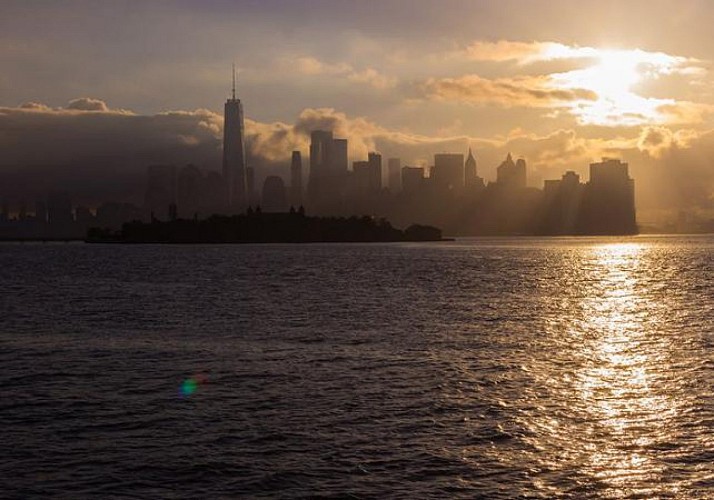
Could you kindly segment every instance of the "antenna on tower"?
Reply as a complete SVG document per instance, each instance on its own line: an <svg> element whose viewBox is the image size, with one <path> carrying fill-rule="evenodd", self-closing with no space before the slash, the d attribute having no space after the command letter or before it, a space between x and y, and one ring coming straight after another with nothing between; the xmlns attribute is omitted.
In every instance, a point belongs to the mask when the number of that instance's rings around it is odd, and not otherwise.
<svg viewBox="0 0 714 500"><path fill-rule="evenodd" d="M232 99L235 100L235 85L236 87L235 78L235 63L233 63L232 68Z"/></svg>

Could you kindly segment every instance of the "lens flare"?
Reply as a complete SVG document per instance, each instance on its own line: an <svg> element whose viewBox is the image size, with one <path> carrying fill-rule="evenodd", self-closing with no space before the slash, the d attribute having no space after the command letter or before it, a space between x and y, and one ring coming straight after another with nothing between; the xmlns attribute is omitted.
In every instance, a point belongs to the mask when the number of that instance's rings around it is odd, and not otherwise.
<svg viewBox="0 0 714 500"><path fill-rule="evenodd" d="M200 374L186 379L182 381L180 385L179 392L180 396L186 398L192 395L197 391L199 387L207 382L207 376Z"/></svg>

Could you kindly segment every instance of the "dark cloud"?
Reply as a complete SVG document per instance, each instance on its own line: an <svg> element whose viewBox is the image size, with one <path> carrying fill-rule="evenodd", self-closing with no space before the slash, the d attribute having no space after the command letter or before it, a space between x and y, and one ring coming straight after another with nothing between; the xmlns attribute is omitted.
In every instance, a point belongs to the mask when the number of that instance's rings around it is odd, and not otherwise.
<svg viewBox="0 0 714 500"><path fill-rule="evenodd" d="M147 165L156 163L183 164L194 163L207 168L219 168L221 117L209 111L172 112L146 116L109 108L102 100L84 98L71 101L66 108L51 108L38 103L29 103L17 108L0 108L0 170L2 195L31 200L49 189L67 189L84 202L92 203L108 196L135 199L143 181L143 172Z"/></svg>
<svg viewBox="0 0 714 500"><path fill-rule="evenodd" d="M500 139L488 141L467 136L433 137L386 128L363 117L351 117L332 108L307 108L300 113L293 124L279 122L267 123L246 119L246 134L249 164L256 169L259 184L266 175L278 174L287 177L291 150L302 150L306 169L308 162L309 133L316 129L332 130L335 136L348 139L350 160L365 159L368 151L377 150L385 157L400 157L404 165L430 166L436 152L465 152L469 146L474 149L481 175L488 180L495 178L495 168L507 152L526 157L531 185L539 186L543 179L559 177L566 170L577 170L586 181L588 164L603 155L618 156L630 161L632 175L636 180L639 206L653 208L707 207L711 205L714 180L714 134L654 127L645 127L639 137L602 139L586 138L572 130L564 129L542 136L521 131ZM0 108L0 195L16 203L24 201L31 203L51 189L69 190L76 202L90 204L109 199L141 202L145 168L152 164L197 165L206 170L221 170L222 116L207 110L174 111L150 115L140 115L112 108L100 100L84 98L65 108L51 108L39 103L30 103L14 108Z"/></svg>

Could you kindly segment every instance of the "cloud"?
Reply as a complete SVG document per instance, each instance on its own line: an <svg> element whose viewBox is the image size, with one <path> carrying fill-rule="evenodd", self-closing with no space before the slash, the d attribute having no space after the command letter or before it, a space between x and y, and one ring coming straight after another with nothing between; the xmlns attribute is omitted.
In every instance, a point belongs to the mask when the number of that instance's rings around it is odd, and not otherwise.
<svg viewBox="0 0 714 500"><path fill-rule="evenodd" d="M98 111L105 112L109 110L109 109L105 102L102 100L84 97L85 98L81 98L70 100L67 106L67 109L79 110L82 111Z"/></svg>
<svg viewBox="0 0 714 500"><path fill-rule="evenodd" d="M528 42L501 40L495 42L476 40L465 48L456 52L456 55L475 61L488 61L501 62L514 61L520 64L529 64L540 61L548 61L562 59L568 59L589 58L597 56L597 50L590 47L569 46L561 43L551 42L540 42L536 41Z"/></svg>
<svg viewBox="0 0 714 500"><path fill-rule="evenodd" d="M590 90L579 88L559 88L553 85L550 79L546 76L520 76L509 78L488 79L475 75L467 75L455 78L430 79L423 86L425 95L432 99L457 101L475 104L496 104L507 107L523 106L528 107L549 107L558 106L575 101L592 101L597 99L597 94Z"/></svg>
<svg viewBox="0 0 714 500"><path fill-rule="evenodd" d="M24 198L30 202L50 189L67 189L87 203L109 198L136 200L142 191L143 175L146 166L155 163L170 163L181 165L192 163L213 167L220 158L220 132L222 128L222 117L207 110L139 115L122 110L114 110L101 100L89 98L72 100L65 108L52 108L39 103L29 103L16 108L0 107L0 148L4 152L0 157L0 184L4 189L3 195Z"/></svg>
<svg viewBox="0 0 714 500"><path fill-rule="evenodd" d="M332 64L321 61L313 57L299 57L292 63L287 63L293 65L302 74L312 76L325 75L346 78L348 81L367 85L379 89L385 89L394 87L397 83L397 79L382 74L373 68L368 67L362 70L357 70L349 64L343 62Z"/></svg>
<svg viewBox="0 0 714 500"><path fill-rule="evenodd" d="M707 133L697 131L690 129L685 129L674 131L667 127L655 126L649 126L643 128L641 133L637 141L637 146L640 151L645 152L651 157L659 159L670 153L675 149L681 150L691 148L692 144Z"/></svg>
<svg viewBox="0 0 714 500"><path fill-rule="evenodd" d="M696 85L707 73L704 63L698 59L642 49L605 49L538 41L529 42L502 40L494 42L478 40L463 48L450 53L450 57L466 61L500 63L491 69L505 72L504 76L488 80L472 75L432 80L431 84L437 86L433 94L444 98L474 102L493 101L505 106L541 106L545 103L560 105L581 124L614 127L635 127L645 125L661 125L701 123L712 110L710 106L678 99L672 87L667 86L675 76L680 79L679 86ZM672 93L670 97L647 95L644 90L650 85L669 77L659 88ZM553 64L539 64L559 61L560 71L555 71ZM528 75L517 74L525 69ZM517 65L502 65L510 61Z"/></svg>
<svg viewBox="0 0 714 500"><path fill-rule="evenodd" d="M207 170L221 171L223 117L209 110L173 111L148 115L135 114L125 110L116 110L98 99L84 98L62 108L52 108L40 103L27 104L19 107L0 107L0 149L4 152L0 159L0 196L30 203L52 189L64 189L70 192L77 202L92 204L109 199L141 202L144 185L145 168L152 164L173 164L179 166L192 163ZM332 108L307 108L300 113L293 124L278 122L267 123L245 119L248 164L256 169L259 183L264 175L275 174L287 175L291 150L301 150L307 159L310 131L317 129L332 130L336 137L349 139L349 159L365 159L369 151L380 150L387 156L403 156L408 163L418 159L428 162L433 151L459 147L463 150L469 138L435 138L386 129L363 117L350 117Z"/></svg>
<svg viewBox="0 0 714 500"><path fill-rule="evenodd" d="M20 107L20 109L28 110L45 111L50 111L51 109L50 107L45 105L41 103L33 102L24 102Z"/></svg>
<svg viewBox="0 0 714 500"><path fill-rule="evenodd" d="M462 135L429 136L388 128L364 117L353 117L332 108L306 108L290 123L278 122L266 123L246 118L246 134L249 165L255 168L258 184L267 175L288 175L291 150L302 151L307 169L310 132L317 129L332 130L336 137L349 139L349 160L365 159L369 151L380 151L384 157L401 157L403 165L431 166L435 152L464 152L472 146L477 159L480 174L488 180L494 179L496 166L508 152L527 159L529 183L539 187L543 179L559 178L565 170L576 170L587 180L587 165L601 156L621 157L630 162L632 174L636 181L638 205L649 207L708 206L714 191L714 132L699 132L689 129L674 130L659 126L645 127L633 134L606 139L584 136L585 130L561 129L542 135L518 129L504 137L489 140ZM14 204L23 201L30 203L52 189L68 189L76 203L94 204L109 199L142 202L145 167L152 164L195 164L207 170L220 171L223 117L208 110L174 111L149 115L141 115L96 104L85 106L93 110L52 108L37 102L14 108L0 108L0 175L1 197L9 197Z"/></svg>
<svg viewBox="0 0 714 500"><path fill-rule="evenodd" d="M353 70L352 66L345 63L330 64L321 61L313 57L298 57L295 61L297 71L306 75L321 75L325 74L330 75L343 75L350 74Z"/></svg>
<svg viewBox="0 0 714 500"><path fill-rule="evenodd" d="M534 41L528 42L501 40L495 42L476 40L464 48L452 53L452 55L476 61L508 62L513 61L523 65L532 64L537 62L574 59L598 59L610 57L614 55L631 59L644 66L648 65L658 72L670 72L680 71L686 74L700 74L704 69L700 66L703 62L698 59L672 55L658 51L647 51L640 49L603 49L586 46L570 45L549 41Z"/></svg>

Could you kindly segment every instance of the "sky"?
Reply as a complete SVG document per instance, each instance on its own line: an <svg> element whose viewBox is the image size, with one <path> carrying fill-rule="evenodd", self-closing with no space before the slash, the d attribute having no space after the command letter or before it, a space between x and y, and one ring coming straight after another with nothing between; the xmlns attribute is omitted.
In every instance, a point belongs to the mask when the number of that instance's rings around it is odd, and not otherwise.
<svg viewBox="0 0 714 500"><path fill-rule="evenodd" d="M434 153L475 151L480 176L493 181L496 166L508 152L527 159L530 185L537 187L571 169L587 180L588 164L606 156L627 160L636 183L638 209L645 217L668 216L681 210L704 214L714 209L714 78L712 74L714 2L699 0L666 1L452 0L312 1L290 0L232 1L3 1L0 28L0 196L17 200L57 185L88 201L108 198L136 200L143 181L140 174L148 163L194 163L207 170L219 170L223 103L230 93L232 63L237 66L237 93L244 105L250 162L261 175L286 174L292 149L306 151L310 129L327 128L350 140L350 159L361 160L373 149L410 165L430 166Z"/></svg>

